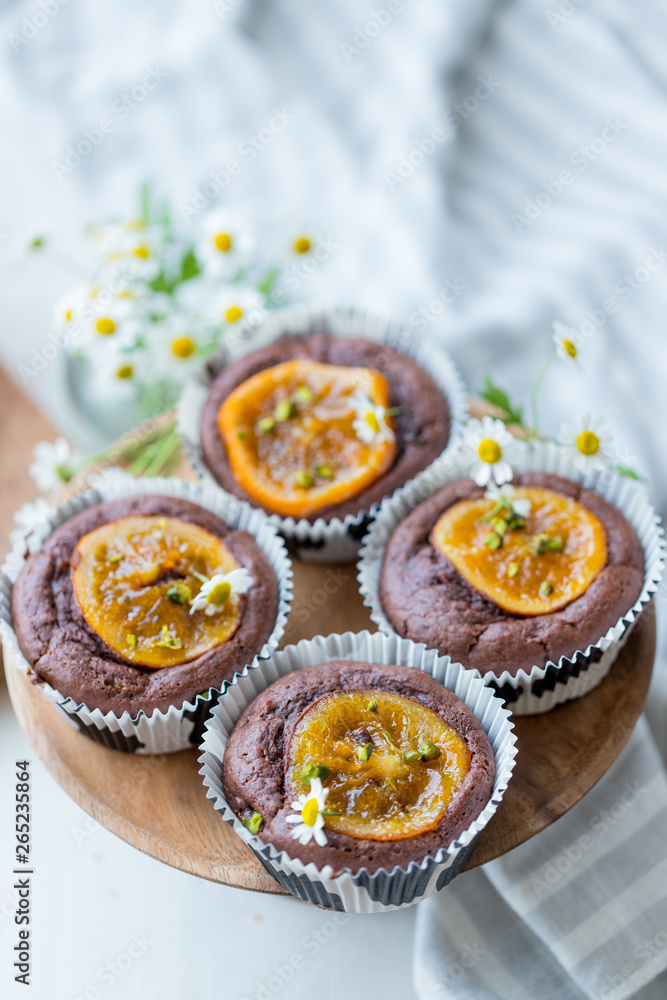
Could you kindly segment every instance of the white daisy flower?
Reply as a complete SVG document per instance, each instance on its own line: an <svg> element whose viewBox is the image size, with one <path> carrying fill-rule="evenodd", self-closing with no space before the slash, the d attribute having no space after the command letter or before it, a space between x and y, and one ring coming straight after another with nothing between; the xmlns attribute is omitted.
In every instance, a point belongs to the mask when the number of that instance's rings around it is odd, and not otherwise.
<svg viewBox="0 0 667 1000"><path fill-rule="evenodd" d="M357 436L363 443L368 444L383 440L391 442L395 437L394 433L387 423L385 408L374 403L371 398L361 390L357 390L350 398L350 402L355 414L353 422L353 428Z"/></svg>
<svg viewBox="0 0 667 1000"><path fill-rule="evenodd" d="M606 469L614 460L615 455L613 445L613 439L603 420L593 417L589 414L577 416L575 425L563 424L559 436L559 442L565 446L574 458L575 467L583 473L590 471Z"/></svg>
<svg viewBox="0 0 667 1000"><path fill-rule="evenodd" d="M329 791L323 788L321 780L313 777L310 782L310 793L298 796L297 800L291 803L291 808L297 812L286 817L286 822L290 824L298 824L292 831L292 836L304 846L314 839L320 847L326 846L327 838L324 832L324 819L323 815Z"/></svg>
<svg viewBox="0 0 667 1000"><path fill-rule="evenodd" d="M265 317L266 313L262 297L254 288L238 285L230 285L212 297L210 304L207 308L207 312L213 322L220 324L227 329L232 328L245 327L249 324L255 325Z"/></svg>
<svg viewBox="0 0 667 1000"><path fill-rule="evenodd" d="M201 261L206 271L213 275L234 273L243 265L252 251L254 242L251 235L241 219L234 212L221 208L208 213L202 220L202 235L196 247L197 258Z"/></svg>
<svg viewBox="0 0 667 1000"><path fill-rule="evenodd" d="M113 246L106 255L103 263L105 267L116 269L129 279L134 278L150 281L158 275L162 267L162 257L165 245L165 233L161 227L141 225L135 228L130 224L124 224L118 233Z"/></svg>
<svg viewBox="0 0 667 1000"><path fill-rule="evenodd" d="M531 501L527 498L515 498L515 488L509 484L499 487L492 483L485 493L485 498L492 500L496 505L505 502L510 505L512 511L525 520L529 516L532 506Z"/></svg>
<svg viewBox="0 0 667 1000"><path fill-rule="evenodd" d="M90 292L89 288L80 287L73 290L66 296L58 301L55 307L53 317L53 325L56 330L68 332L74 332L82 318L81 314L83 306L89 298Z"/></svg>
<svg viewBox="0 0 667 1000"><path fill-rule="evenodd" d="M485 415L482 420L474 419L469 420L464 431L463 446L475 455L469 472L478 486L485 486L491 482L500 486L512 479L513 471L509 460L515 441L503 422Z"/></svg>
<svg viewBox="0 0 667 1000"><path fill-rule="evenodd" d="M154 376L182 384L202 363L202 350L214 336L209 329L202 325L202 321L179 311L150 323L145 328L144 337Z"/></svg>
<svg viewBox="0 0 667 1000"><path fill-rule="evenodd" d="M579 338L578 332L574 327L568 326L559 321L554 321L552 325L553 331L553 339L557 355L559 359L567 361L576 361L578 357L578 352L577 341Z"/></svg>
<svg viewBox="0 0 667 1000"><path fill-rule="evenodd" d="M33 538L33 533L38 529L44 528L48 523L48 519L54 510L45 498L41 497L32 502L26 502L14 513L13 518L17 527L10 532L10 541L13 547L26 543L29 551L35 551L41 543L39 534Z"/></svg>
<svg viewBox="0 0 667 1000"><path fill-rule="evenodd" d="M1 568L1 572L5 574L14 584L25 563L24 555L16 549L14 549L8 553L5 561Z"/></svg>
<svg viewBox="0 0 667 1000"><path fill-rule="evenodd" d="M29 468L29 473L42 492L48 493L70 480L74 472L74 466L80 457L64 437L60 437L54 442L39 442L35 447L33 453L33 461Z"/></svg>
<svg viewBox="0 0 667 1000"><path fill-rule="evenodd" d="M224 574L216 574L203 584L199 592L191 601L190 614L194 613L202 607L208 616L215 614L232 595L245 595L253 584L253 578L245 568L239 568Z"/></svg>
<svg viewBox="0 0 667 1000"><path fill-rule="evenodd" d="M113 338L115 342L122 341L129 345L136 337L138 320L136 307L130 297L110 296L105 288L94 285L89 291L89 295L81 310L81 320L77 325L88 346L96 350Z"/></svg>

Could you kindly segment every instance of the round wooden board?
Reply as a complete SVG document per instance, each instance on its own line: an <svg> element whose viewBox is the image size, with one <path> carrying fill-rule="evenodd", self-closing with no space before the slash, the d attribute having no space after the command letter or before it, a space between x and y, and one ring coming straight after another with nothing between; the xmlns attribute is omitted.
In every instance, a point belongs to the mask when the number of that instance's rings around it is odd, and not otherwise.
<svg viewBox="0 0 667 1000"><path fill-rule="evenodd" d="M147 757L129 755L102 747L72 728L12 663L6 662L7 683L16 713L38 756L66 792L88 813L115 834L156 859L196 876L240 888L284 895L283 891L212 807L198 773L197 750L167 756ZM642 710L651 677L655 647L654 606L647 609L640 627L634 631L609 675L594 691L545 715L515 719L519 751L514 774L499 810L482 834L466 868L474 868L503 855L547 827L578 802L606 772L626 742ZM286 639L291 643L317 634L369 628L375 630L357 592L355 565L325 567L295 563L295 598Z"/></svg>

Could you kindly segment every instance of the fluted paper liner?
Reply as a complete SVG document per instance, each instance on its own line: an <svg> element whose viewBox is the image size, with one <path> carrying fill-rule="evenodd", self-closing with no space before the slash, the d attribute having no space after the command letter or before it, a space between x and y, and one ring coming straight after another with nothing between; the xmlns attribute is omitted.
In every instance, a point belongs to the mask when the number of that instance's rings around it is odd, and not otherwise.
<svg viewBox="0 0 667 1000"><path fill-rule="evenodd" d="M444 455L449 454L458 444L468 413L466 389L451 359L438 345L426 340L405 325L369 315L353 309L320 309L298 306L274 312L259 326L249 331L247 339L233 341L214 355L199 374L186 385L178 405L177 424L185 452L196 471L221 489L204 461L200 441L201 415L211 384L223 368L246 353L262 348L286 335L307 336L316 333L329 333L338 337L357 337L377 341L409 356L430 374L445 396L450 412L450 436ZM305 518L298 519L266 513L287 540L290 550L306 561L325 562L342 562L357 559L360 541L380 506L378 502L367 510L326 521L320 517L312 523Z"/></svg>
<svg viewBox="0 0 667 1000"><path fill-rule="evenodd" d="M291 645L256 664L243 676L236 677L222 695L207 721L200 760L204 783L216 809L282 886L299 898L344 912L369 913L397 909L413 904L443 888L462 870L471 854L479 834L492 818L508 786L517 752L516 737L510 714L501 701L475 673L426 647L398 637L364 632L320 636ZM313 863L304 864L296 857L263 842L258 836L251 834L227 804L222 785L222 762L227 741L238 719L247 705L273 682L297 669L343 659L373 663L402 665L425 671L455 693L479 719L492 745L496 768L492 796L477 818L456 840L440 849L435 855L416 859L405 867L395 866L390 872L382 868L371 874L364 868L355 873L345 871L334 879L330 865L319 868ZM295 839L294 854L298 853L299 845Z"/></svg>
<svg viewBox="0 0 667 1000"><path fill-rule="evenodd" d="M38 683L39 689L70 723L95 741L120 750L142 754L170 753L193 747L199 741L205 720L219 691L212 688L179 707L172 706L166 711L155 710L149 715L142 711L134 718L127 710L122 715L89 708L64 695L39 678L20 650L12 623L11 608L11 589L25 560L25 541L17 540L0 576L0 631L6 663L13 665ZM292 598L292 570L284 542L262 512L253 509L206 483L190 483L174 478L137 479L117 469L108 469L92 479L92 489L54 508L36 525L30 540L31 551L35 551L57 527L81 511L102 502L146 494L170 496L188 500L214 513L234 529L250 533L274 570L279 584L279 608L273 631L255 659L267 657L278 645L283 635ZM250 663L242 669L247 673Z"/></svg>
<svg viewBox="0 0 667 1000"><path fill-rule="evenodd" d="M591 691L608 673L659 584L664 564L664 533L658 518L641 485L608 469L583 474L576 468L574 457L568 449L552 442L516 442L513 466L517 472L542 471L580 482L587 488L594 490L619 509L636 530L644 551L645 575L644 587L637 601L596 643L544 666L535 666L529 671L521 669L514 676L508 672L483 674L483 680L505 699L515 715L540 714ZM379 594L380 576L386 547L396 527L415 508L447 484L468 476L469 462L460 452L443 458L383 504L363 544L358 565L358 579L364 602L371 610L371 617L382 632L388 635L396 633L383 611Z"/></svg>

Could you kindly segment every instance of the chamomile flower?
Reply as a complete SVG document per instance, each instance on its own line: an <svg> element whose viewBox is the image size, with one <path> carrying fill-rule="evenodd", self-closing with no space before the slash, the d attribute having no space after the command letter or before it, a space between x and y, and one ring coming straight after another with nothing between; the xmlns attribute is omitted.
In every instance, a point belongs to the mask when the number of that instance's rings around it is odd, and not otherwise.
<svg viewBox="0 0 667 1000"><path fill-rule="evenodd" d="M34 536L36 529L44 528L48 521L49 516L53 513L53 509L45 498L41 497L34 501L25 503L14 513L13 518L17 527L10 532L10 541L13 547L26 543L29 552L34 551L41 543L40 535Z"/></svg>
<svg viewBox="0 0 667 1000"><path fill-rule="evenodd" d="M79 326L90 346L95 345L95 350L106 342L110 343L112 337L115 342L130 343L136 335L137 321L136 311L133 307L131 300L127 298L108 294L106 290L99 286L92 286L82 312L82 320Z"/></svg>
<svg viewBox="0 0 667 1000"><path fill-rule="evenodd" d="M310 793L298 796L297 800L291 803L291 807L296 813L286 817L286 823L291 824L297 824L292 831L293 838L298 840L300 844L306 846L313 838L320 847L326 846L327 838L324 832L324 818L323 814L328 796L328 789L324 789L321 780L313 777L310 781Z"/></svg>
<svg viewBox="0 0 667 1000"><path fill-rule="evenodd" d="M72 478L74 467L79 457L70 444L64 437L58 437L55 442L38 442L33 451L33 460L28 471L42 493L49 493L57 487L67 482Z"/></svg>
<svg viewBox="0 0 667 1000"><path fill-rule="evenodd" d="M559 436L559 442L567 447L569 453L573 456L575 467L583 473L607 468L614 459L613 439L604 422L598 418L594 418L589 414L577 416L575 425L563 424Z"/></svg>
<svg viewBox="0 0 667 1000"><path fill-rule="evenodd" d="M518 498L515 496L516 490L509 484L507 483L501 487L491 484L485 493L485 498L493 501L496 505L504 502L510 505L513 512L521 518L526 519L529 515L531 511L531 501L527 498Z"/></svg>
<svg viewBox="0 0 667 1000"><path fill-rule="evenodd" d="M82 309L89 297L89 288L79 287L57 302L53 313L53 325L56 330L74 334L82 318Z"/></svg>
<svg viewBox="0 0 667 1000"><path fill-rule="evenodd" d="M358 438L365 444L372 444L378 441L393 441L395 437L394 433L387 423L385 408L374 403L371 398L361 390L357 390L350 398L350 402L355 414L353 422L353 428Z"/></svg>
<svg viewBox="0 0 667 1000"><path fill-rule="evenodd" d="M212 616L224 605L231 596L246 594L253 583L253 577L245 568L239 568L224 574L220 573L216 574L202 584L200 591L191 601L190 615L203 608L206 615Z"/></svg>
<svg viewBox="0 0 667 1000"><path fill-rule="evenodd" d="M177 312L158 319L148 325L145 330L144 338L155 376L182 384L201 363L201 351L209 335L201 322L184 313Z"/></svg>
<svg viewBox="0 0 667 1000"><path fill-rule="evenodd" d="M202 221L202 235L196 249L197 258L203 263L205 270L212 275L233 274L243 265L252 251L254 242L251 235L242 221L235 213L226 209L218 209L207 214Z"/></svg>
<svg viewBox="0 0 667 1000"><path fill-rule="evenodd" d="M265 317L266 313L261 295L253 288L238 285L230 285L211 299L210 315L214 322L219 323L225 328L246 328L248 324L255 325Z"/></svg>
<svg viewBox="0 0 667 1000"><path fill-rule="evenodd" d="M554 321L552 325L553 331L553 339L557 355L560 360L571 361L576 361L578 357L578 349L577 345L578 335L578 331L573 327L568 326L559 321Z"/></svg>
<svg viewBox="0 0 667 1000"><path fill-rule="evenodd" d="M503 422L485 415L482 420L474 419L469 420L465 428L463 445L473 456L470 473L477 485L484 486L492 482L500 486L512 479L513 471L509 460L515 441Z"/></svg>

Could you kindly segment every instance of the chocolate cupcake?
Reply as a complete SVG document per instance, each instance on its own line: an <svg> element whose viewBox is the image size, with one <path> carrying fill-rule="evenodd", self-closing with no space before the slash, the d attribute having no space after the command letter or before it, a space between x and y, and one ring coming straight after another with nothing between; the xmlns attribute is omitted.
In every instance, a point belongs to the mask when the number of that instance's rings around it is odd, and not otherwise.
<svg viewBox="0 0 667 1000"><path fill-rule="evenodd" d="M477 833L490 815L514 754L495 759L506 731L506 715L492 699L483 706L476 700L484 685L458 665L401 639L390 643L381 636L345 634L303 642L274 655L228 689L210 721L203 746L205 783L220 798L217 805L285 887L305 898L346 909L374 909L407 904L447 883L465 863ZM225 742L222 769L212 774L216 740ZM347 658L330 658L333 649Z"/></svg>
<svg viewBox="0 0 667 1000"><path fill-rule="evenodd" d="M138 482L122 475L105 480L98 491L65 505L53 516L50 530L39 549L27 557L11 590L11 618L18 648L31 673L70 711L86 734L124 749L157 750L148 722L163 730L157 740L161 752L192 745L213 696L259 655L267 655L281 637L289 594L289 565L281 542L263 517L239 517L240 509L203 495L202 489L175 480ZM168 739L162 720L168 716L176 721Z"/></svg>
<svg viewBox="0 0 667 1000"><path fill-rule="evenodd" d="M385 327L379 337L378 325L359 315L343 323L341 314L307 314L306 319L296 310L274 316L252 336L253 348L236 357L220 356L212 361L196 387L185 391L178 421L196 462L227 491L268 512L298 547L314 546L319 558L343 558L333 545L336 537L354 542L380 501L430 465L453 441L462 410L460 386L448 360L438 349L430 350L427 360L406 329Z"/></svg>
<svg viewBox="0 0 667 1000"><path fill-rule="evenodd" d="M661 544L654 514L639 490L608 471L585 483L572 467L570 476L557 475L550 469L568 465L563 449L539 444L518 446L518 458L511 484L486 490L467 478L456 478L464 464L421 481L392 509L383 509L360 562L361 589L379 627L438 648L484 676L520 712L542 711L588 690L607 673L629 629L653 591L660 570Z"/></svg>

